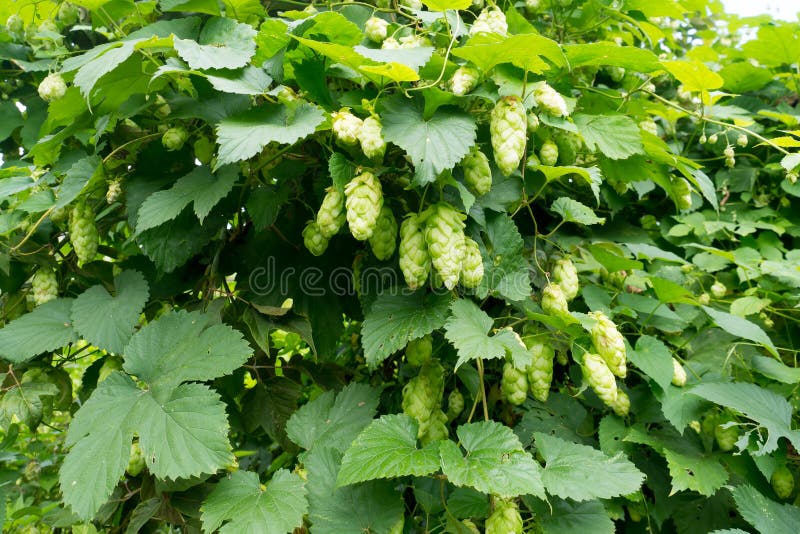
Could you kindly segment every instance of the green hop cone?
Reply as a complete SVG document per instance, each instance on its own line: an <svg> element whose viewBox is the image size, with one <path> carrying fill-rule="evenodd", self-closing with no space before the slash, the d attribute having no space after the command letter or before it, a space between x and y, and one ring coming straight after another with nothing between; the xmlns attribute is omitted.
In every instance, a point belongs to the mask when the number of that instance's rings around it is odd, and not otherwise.
<svg viewBox="0 0 800 534"><path fill-rule="evenodd" d="M455 420L463 411L465 406L465 401L463 395L458 389L454 389L448 396L448 406L446 415L449 421Z"/></svg>
<svg viewBox="0 0 800 534"><path fill-rule="evenodd" d="M519 165L524 156L527 131L527 115L524 107L520 99L514 96L507 96L500 99L491 112L490 130L495 162L502 173L506 176L510 175Z"/></svg>
<svg viewBox="0 0 800 534"><path fill-rule="evenodd" d="M601 356L597 354L586 352L583 357L582 368L583 376L587 383L604 403L613 408L617 400L619 391L613 374Z"/></svg>
<svg viewBox="0 0 800 534"><path fill-rule="evenodd" d="M523 522L520 513L516 504L512 501L497 499L495 501L495 508L493 512L485 522L485 534L523 534Z"/></svg>
<svg viewBox="0 0 800 534"><path fill-rule="evenodd" d="M494 8L488 8L481 11L470 29L469 34L472 36L482 33L495 33L504 36L508 33L508 26L505 15L500 9Z"/></svg>
<svg viewBox="0 0 800 534"><path fill-rule="evenodd" d="M373 16L368 19L365 24L365 28L364 32L367 38L374 42L379 43L383 42L387 38L388 23L386 20Z"/></svg>
<svg viewBox="0 0 800 534"><path fill-rule="evenodd" d="M686 372L683 367L677 359L672 358L673 370L673 376L671 380L671 383L676 386L681 387L685 385L687 380L687 376Z"/></svg>
<svg viewBox="0 0 800 534"><path fill-rule="evenodd" d="M200 135L193 143L193 149L195 156L202 164L207 165L211 162L214 154L214 145L208 137L204 135Z"/></svg>
<svg viewBox="0 0 800 534"><path fill-rule="evenodd" d="M382 135L382 127L378 118L374 117L367 117L363 122L358 134L358 138L363 152L369 159L376 160L382 160L386 149L386 143Z"/></svg>
<svg viewBox="0 0 800 534"><path fill-rule="evenodd" d="M473 90L477 84L479 79L479 74L477 70L471 67L465 66L461 66L455 71L448 84L451 91L457 96L464 96Z"/></svg>
<svg viewBox="0 0 800 534"><path fill-rule="evenodd" d="M44 101L49 102L63 98L67 89L66 83L61 75L57 73L51 73L42 80L38 87L38 94Z"/></svg>
<svg viewBox="0 0 800 534"><path fill-rule="evenodd" d="M80 11L78 7L65 1L59 7L57 14L57 20L65 26L71 26L77 23L80 17Z"/></svg>
<svg viewBox="0 0 800 534"><path fill-rule="evenodd" d="M624 79L626 72L624 68L614 66L610 66L605 68L605 69L612 81L619 83Z"/></svg>
<svg viewBox="0 0 800 534"><path fill-rule="evenodd" d="M505 362L503 369L501 383L501 391L506 400L511 404L516 405L520 405L526 400L529 387L526 371L515 368L510 362Z"/></svg>
<svg viewBox="0 0 800 534"><path fill-rule="evenodd" d="M433 391L425 378L418 376L411 379L404 387L402 393L402 406L403 412L416 420L421 427L428 422L431 416L432 411L435 407ZM423 429L419 428L418 437L423 433Z"/></svg>
<svg viewBox="0 0 800 534"><path fill-rule="evenodd" d="M532 362L526 371L531 392L534 397L541 402L546 402L548 398L550 389L552 383L555 351L551 345L534 338L532 341L528 341L527 345L528 351L532 358Z"/></svg>
<svg viewBox="0 0 800 534"><path fill-rule="evenodd" d="M722 298L726 295L728 290L727 286L723 283L719 281L715 281L715 283L711 286L710 291L713 297L718 299Z"/></svg>
<svg viewBox="0 0 800 534"><path fill-rule="evenodd" d="M118 200L122 193L122 178L117 178L110 181L107 188L106 195L106 200L107 204L112 204Z"/></svg>
<svg viewBox="0 0 800 534"><path fill-rule="evenodd" d="M597 352L604 360L614 375L621 378L625 378L626 374L626 349L623 336L618 330L614 322L609 319L603 312L589 312L588 315L596 321L591 330L592 341Z"/></svg>
<svg viewBox="0 0 800 534"><path fill-rule="evenodd" d="M327 191L316 217L316 221L320 232L324 237L329 238L333 237L341 228L346 220L345 213L345 209L344 194L331 186Z"/></svg>
<svg viewBox="0 0 800 534"><path fill-rule="evenodd" d="M442 201L426 210L424 235L427 247L432 263L446 288L451 290L457 285L460 278L465 252L464 220L466 217L450 205Z"/></svg>
<svg viewBox="0 0 800 534"><path fill-rule="evenodd" d="M58 282L55 272L51 269L42 267L34 274L31 280L32 292L33 300L36 306L57 298L58 296Z"/></svg>
<svg viewBox="0 0 800 534"><path fill-rule="evenodd" d="M533 111L527 113L527 131L529 134L534 132L539 129L540 122L539 118Z"/></svg>
<svg viewBox="0 0 800 534"><path fill-rule="evenodd" d="M338 141L344 145L353 146L357 144L359 140L359 134L363 124L362 120L354 115L346 108L332 114L332 130Z"/></svg>
<svg viewBox="0 0 800 534"><path fill-rule="evenodd" d="M176 151L182 148L188 138L188 133L183 127L172 127L165 131L162 137L162 143L165 149L169 151Z"/></svg>
<svg viewBox="0 0 800 534"><path fill-rule="evenodd" d="M424 446L433 441L446 440L449 436L449 431L447 425L447 416L441 409L437 408L432 412L431 416L426 423L422 425L422 431L419 436L420 441Z"/></svg>
<svg viewBox="0 0 800 534"><path fill-rule="evenodd" d="M647 132L655 136L659 135L657 123L651 119L647 119L639 122L639 127L642 131Z"/></svg>
<svg viewBox="0 0 800 534"><path fill-rule="evenodd" d="M554 282L560 286L567 300L570 301L576 297L580 288L577 270L573 262L568 258L560 258L554 264L552 270L552 278Z"/></svg>
<svg viewBox="0 0 800 534"><path fill-rule="evenodd" d="M413 366L421 366L430 361L431 361L432 351L432 339L430 335L424 335L426 336L409 341L405 350L406 361Z"/></svg>
<svg viewBox="0 0 800 534"><path fill-rule="evenodd" d="M25 23L23 19L19 15L13 14L8 17L6 23L6 27L9 32L13 34L19 34L24 31Z"/></svg>
<svg viewBox="0 0 800 534"><path fill-rule="evenodd" d="M777 496L782 500L788 499L792 494L794 489L795 483L794 477L791 471L785 465L781 465L774 470L770 480L771 485Z"/></svg>
<svg viewBox="0 0 800 534"><path fill-rule="evenodd" d="M460 163L462 167L466 184L472 191L478 195L484 195L490 191L492 184L492 175L488 157L475 145Z"/></svg>
<svg viewBox="0 0 800 534"><path fill-rule="evenodd" d="M609 405L615 413L617 415L621 417L627 416L630 410L630 399L626 393L622 390L618 388L617 395L617 399Z"/></svg>
<svg viewBox="0 0 800 534"><path fill-rule="evenodd" d="M381 210L377 220L375 226L372 236L368 239L375 257L382 261L388 260L394 253L396 246L396 239L398 228L396 220L391 210L388 206L384 205Z"/></svg>
<svg viewBox="0 0 800 534"><path fill-rule="evenodd" d="M420 226L419 217L415 214L408 214L400 226L399 264L407 285L412 289L416 289L426 283L430 270L430 260L423 232Z"/></svg>
<svg viewBox="0 0 800 534"><path fill-rule="evenodd" d="M319 226L316 221L311 220L307 222L302 233L305 247L315 256L321 256L326 250L330 241L321 232Z"/></svg>
<svg viewBox="0 0 800 534"><path fill-rule="evenodd" d="M465 237L465 251L462 263L461 280L462 284L466 288L474 289L480 285L484 275L484 270L483 259L478 244L469 237Z"/></svg>
<svg viewBox="0 0 800 534"><path fill-rule="evenodd" d="M725 452L728 452L733 450L739 438L739 431L737 425L725 426L729 423L733 422L732 418L725 416L719 419L714 427L714 437L719 449Z"/></svg>
<svg viewBox="0 0 800 534"><path fill-rule="evenodd" d="M546 166L555 166L557 163L559 154L558 147L555 142L548 140L543 143L539 152L539 158L542 164Z"/></svg>
<svg viewBox="0 0 800 534"><path fill-rule="evenodd" d="M462 527L470 534L481 534L479 529L477 527L474 522L468 519L461 520Z"/></svg>
<svg viewBox="0 0 800 534"><path fill-rule="evenodd" d="M356 240L363 241L369 239L373 233L383 205L382 187L377 177L370 172L365 171L352 179L345 187L345 197L346 217L351 233Z"/></svg>
<svg viewBox="0 0 800 534"><path fill-rule="evenodd" d="M134 442L131 444L129 460L126 471L130 476L135 477L139 475L144 469L146 465L145 463L145 459L138 442Z"/></svg>
<svg viewBox="0 0 800 534"><path fill-rule="evenodd" d="M561 287L555 283L548 283L542 291L541 304L543 310L549 315L559 318L567 322L575 322L569 311L568 302Z"/></svg>
<svg viewBox="0 0 800 534"><path fill-rule="evenodd" d="M685 178L679 177L673 180L672 183L676 206L681 210L685 210L692 207L692 193L690 184Z"/></svg>
<svg viewBox="0 0 800 534"><path fill-rule="evenodd" d="M103 364L99 370L98 375L97 382L98 384L110 376L114 371L118 371L122 370L123 362L122 358L115 356L107 356Z"/></svg>
<svg viewBox="0 0 800 534"><path fill-rule="evenodd" d="M70 241L78 259L78 265L81 266L86 263L93 260L97 252L99 237L95 224L95 216L93 211L89 205L84 201L80 201L75 205L70 213L69 227L70 237Z"/></svg>
<svg viewBox="0 0 800 534"><path fill-rule="evenodd" d="M541 83L534 91L533 95L537 105L541 110L555 117L563 117L569 115L569 113L566 102L563 96L546 83Z"/></svg>

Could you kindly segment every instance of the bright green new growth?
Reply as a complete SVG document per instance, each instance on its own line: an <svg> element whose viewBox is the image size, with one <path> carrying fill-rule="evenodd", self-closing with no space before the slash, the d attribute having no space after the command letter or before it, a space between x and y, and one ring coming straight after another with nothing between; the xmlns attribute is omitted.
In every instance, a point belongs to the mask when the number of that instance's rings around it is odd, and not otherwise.
<svg viewBox="0 0 800 534"><path fill-rule="evenodd" d="M327 190L316 217L316 222L320 232L325 238L330 238L337 234L346 220L345 209L345 198L343 193L330 186Z"/></svg>
<svg viewBox="0 0 800 534"><path fill-rule="evenodd" d="M80 201L75 205L70 213L69 227L70 235L70 241L78 259L78 264L82 265L93 260L97 253L99 237L95 223L95 213L86 201Z"/></svg>
<svg viewBox="0 0 800 534"><path fill-rule="evenodd" d="M412 289L420 287L425 283L430 272L430 258L419 218L416 214L408 214L400 226L399 265L407 285Z"/></svg>
<svg viewBox="0 0 800 534"><path fill-rule="evenodd" d="M465 237L463 232L465 216L447 203L441 202L430 207L424 215L425 219L425 227L424 234L427 247L433 265L446 288L451 290L458 284L462 269L462 265L466 250Z"/></svg>
<svg viewBox="0 0 800 534"><path fill-rule="evenodd" d="M395 217L390 208L384 204L382 208L375 224L374 230L369 240L373 253L379 260L388 260L393 254L395 250L398 227Z"/></svg>
<svg viewBox="0 0 800 534"><path fill-rule="evenodd" d="M351 233L356 240L363 241L367 240L372 236L383 205L382 187L376 176L370 172L366 171L351 180L346 186L344 191L346 199L345 203L346 211L346 217Z"/></svg>
<svg viewBox="0 0 800 534"><path fill-rule="evenodd" d="M514 96L508 96L500 99L492 111L490 125L491 140L494 154L494 159L500 171L507 176L517 169L524 155L527 136L527 114L521 100Z"/></svg>
<svg viewBox="0 0 800 534"><path fill-rule="evenodd" d="M462 167L466 184L470 189L478 195L484 195L490 191L492 184L492 175L489 161L487 156L475 145L460 163Z"/></svg>

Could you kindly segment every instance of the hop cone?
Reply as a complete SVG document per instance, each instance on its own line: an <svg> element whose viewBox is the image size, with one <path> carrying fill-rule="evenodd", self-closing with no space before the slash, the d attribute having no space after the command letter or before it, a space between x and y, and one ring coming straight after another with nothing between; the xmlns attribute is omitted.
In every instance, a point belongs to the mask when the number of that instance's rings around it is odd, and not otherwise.
<svg viewBox="0 0 800 534"><path fill-rule="evenodd" d="M685 210L691 208L692 204L692 196L691 187L689 183L686 179L681 177L676 179L672 184L677 206L680 210Z"/></svg>
<svg viewBox="0 0 800 534"><path fill-rule="evenodd" d="M449 431L446 424L448 422L447 415L439 408L435 408L430 417L425 423L420 426L419 439L423 446L434 441L449 439Z"/></svg>
<svg viewBox="0 0 800 534"><path fill-rule="evenodd" d="M169 151L176 151L182 148L189 136L188 132L183 127L173 127L165 131L162 137L162 143L165 149Z"/></svg>
<svg viewBox="0 0 800 534"><path fill-rule="evenodd" d="M32 294L35 305L37 306L54 299L58 297L58 283L55 272L51 269L47 268L40 268L33 276L31 281L32 287Z"/></svg>
<svg viewBox="0 0 800 534"><path fill-rule="evenodd" d="M527 376L525 371L515 368L509 361L504 364L501 382L501 391L508 402L514 405L521 405L526 399L529 386Z"/></svg>
<svg viewBox="0 0 800 534"><path fill-rule="evenodd" d="M472 91L475 87L479 79L479 74L476 69L466 66L457 68L449 82L450 90L457 96L463 96Z"/></svg>
<svg viewBox="0 0 800 534"><path fill-rule="evenodd" d="M447 289L453 289L459 281L465 252L465 237L463 232L465 216L446 203L441 202L429 208L425 222L425 239L432 263Z"/></svg>
<svg viewBox="0 0 800 534"><path fill-rule="evenodd" d="M327 190L316 217L316 221L320 233L326 238L330 238L337 233L345 222L344 199L344 195L339 191L332 187Z"/></svg>
<svg viewBox="0 0 800 534"><path fill-rule="evenodd" d="M396 245L396 238L398 230L398 226L395 218L390 208L384 205L381 210L375 225L372 235L369 240L373 253L378 259L384 261L389 259L395 251Z"/></svg>
<svg viewBox="0 0 800 534"><path fill-rule="evenodd" d="M122 192L122 182L121 178L117 178L109 182L106 194L106 200L108 204L113 204L120 196Z"/></svg>
<svg viewBox="0 0 800 534"><path fill-rule="evenodd" d="M671 382L674 385L680 387L684 386L687 380L687 376L686 372L683 367L677 359L672 358L673 370L673 376Z"/></svg>
<svg viewBox="0 0 800 534"><path fill-rule="evenodd" d="M366 171L351 180L345 187L345 197L346 216L351 233L356 240L363 241L369 239L372 235L383 205L383 200L381 184L375 175Z"/></svg>
<svg viewBox="0 0 800 534"><path fill-rule="evenodd" d="M532 362L527 371L528 382L530 386L531 392L536 399L542 402L546 402L548 398L553 376L553 371L555 352L552 346L539 340L534 340L528 343L528 351L532 358Z"/></svg>
<svg viewBox="0 0 800 534"><path fill-rule="evenodd" d="M555 262L552 271L553 281L559 285L562 289L567 301L571 301L576 297L580 287L577 271L573 262L568 258L561 258Z"/></svg>
<svg viewBox="0 0 800 534"><path fill-rule="evenodd" d="M67 89L66 83L60 74L56 73L51 73L42 80L38 87L38 93L41 98L47 102L49 102L63 98Z"/></svg>
<svg viewBox="0 0 800 534"><path fill-rule="evenodd" d="M523 522L517 506L514 502L499 499L495 501L495 510L485 522L485 534L523 534Z"/></svg>
<svg viewBox="0 0 800 534"><path fill-rule="evenodd" d="M736 425L729 426L725 427L724 425L732 421L729 417L725 417L718 422L714 429L714 436L718 446L722 451L727 452L733 450L739 438L739 431Z"/></svg>
<svg viewBox="0 0 800 534"><path fill-rule="evenodd" d="M360 131L363 123L361 119L351 113L346 109L332 113L332 130L338 141L345 145L352 146L357 144Z"/></svg>
<svg viewBox="0 0 800 534"><path fill-rule="evenodd" d="M788 499L793 492L795 483L793 474L785 465L781 465L774 470L770 480L773 489L778 497L782 500Z"/></svg>
<svg viewBox="0 0 800 534"><path fill-rule="evenodd" d="M374 117L370 117L364 120L358 136L362 150L367 157L374 160L379 160L383 158L386 147L386 143L382 135L382 127L380 121Z"/></svg>
<svg viewBox="0 0 800 534"><path fill-rule="evenodd" d="M623 390L619 389L617 391L617 399L609 405L618 416L623 417L627 416L629 412L630 408L630 399L626 393Z"/></svg>
<svg viewBox="0 0 800 534"><path fill-rule="evenodd" d="M588 315L597 321L592 328L591 333L593 344L597 352L604 360L613 374L621 378L625 378L626 374L626 350L623 336L618 330L615 324L603 312L590 312Z"/></svg>
<svg viewBox="0 0 800 534"><path fill-rule="evenodd" d="M492 111L490 125L491 140L496 164L502 173L508 177L519 165L524 155L527 127L527 115L520 99L514 96L502 97Z"/></svg>
<svg viewBox="0 0 800 534"><path fill-rule="evenodd" d="M462 412L465 406L464 397L458 389L454 389L448 396L448 403L447 416L449 421L456 419Z"/></svg>
<svg viewBox="0 0 800 534"><path fill-rule="evenodd" d="M400 226L399 264L407 285L412 289L416 289L425 283L430 271L430 259L425 242L424 234L421 229L418 216L414 214L409 214Z"/></svg>
<svg viewBox="0 0 800 534"><path fill-rule="evenodd" d="M619 391L613 374L603 359L597 354L586 352L583 357L583 364L582 369L585 380L603 402L611 408L617 400Z"/></svg>
<svg viewBox="0 0 800 534"><path fill-rule="evenodd" d="M473 36L482 33L494 33L505 36L508 30L506 18L503 12L496 8L490 8L482 10L470 29L470 35Z"/></svg>
<svg viewBox="0 0 800 534"><path fill-rule="evenodd" d="M421 366L430 361L432 353L432 340L430 335L425 335L423 337L409 341L406 347L405 352L406 359L409 364L413 366Z"/></svg>
<svg viewBox="0 0 800 534"><path fill-rule="evenodd" d="M84 200L74 206L70 214L69 228L70 234L70 240L77 257L79 266L93 260L97 252L99 237L95 224L95 215L91 208Z"/></svg>
<svg viewBox="0 0 800 534"><path fill-rule="evenodd" d="M324 236L321 232L319 226L315 221L308 221L302 233L305 247L315 256L319 256L323 254L328 247L329 239Z"/></svg>
<svg viewBox="0 0 800 534"><path fill-rule="evenodd" d="M534 92L534 98L539 108L553 116L558 117L567 116L569 113L565 99L547 83L542 83Z"/></svg>
<svg viewBox="0 0 800 534"><path fill-rule="evenodd" d="M573 323L574 319L569 312L568 302L561 287L555 283L548 283L542 291L541 305L545 313L560 318L565 321Z"/></svg>
<svg viewBox="0 0 800 534"><path fill-rule="evenodd" d="M546 166L555 166L558 161L558 156L559 154L558 147L553 141L549 140L543 143L540 149L539 158L542 164Z"/></svg>
<svg viewBox="0 0 800 534"><path fill-rule="evenodd" d="M540 121L537 115L533 112L529 112L527 115L527 133L534 133L538 128L540 124Z"/></svg>
<svg viewBox="0 0 800 534"><path fill-rule="evenodd" d="M478 195L484 195L491 189L492 183L492 176L489 161L486 155L476 147L473 147L469 153L464 158L461 163L466 183L469 188Z"/></svg>
<svg viewBox="0 0 800 534"><path fill-rule="evenodd" d="M376 17L370 17L365 24L365 34L372 42L381 43L387 36L388 23L386 20Z"/></svg>
<svg viewBox="0 0 800 534"><path fill-rule="evenodd" d="M484 273L483 259L477 243L469 237L465 237L465 251L462 263L461 280L464 287L469 288L475 288L479 286L483 278Z"/></svg>

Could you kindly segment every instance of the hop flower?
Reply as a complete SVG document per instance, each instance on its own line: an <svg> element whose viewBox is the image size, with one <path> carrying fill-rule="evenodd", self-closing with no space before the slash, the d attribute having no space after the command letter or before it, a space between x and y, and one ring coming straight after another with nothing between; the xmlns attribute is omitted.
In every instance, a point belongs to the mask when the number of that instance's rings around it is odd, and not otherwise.
<svg viewBox="0 0 800 534"><path fill-rule="evenodd" d="M375 175L370 172L365 171L351 180L345 187L345 197L346 216L351 233L356 240L363 241L369 239L372 235L383 204L383 198L381 184Z"/></svg>
<svg viewBox="0 0 800 534"><path fill-rule="evenodd" d="M122 178L117 178L109 182L106 194L106 200L108 204L113 204L120 196L122 192Z"/></svg>
<svg viewBox="0 0 800 534"><path fill-rule="evenodd" d="M401 4L412 9L419 10L421 10L423 6L421 0L401 0Z"/></svg>
<svg viewBox="0 0 800 534"><path fill-rule="evenodd" d="M305 227L302 233L305 247L315 256L319 256L323 254L328 247L329 241L321 232L318 223L313 220L307 222Z"/></svg>
<svg viewBox="0 0 800 534"><path fill-rule="evenodd" d="M622 81L624 77L626 72L624 68L615 66L606 67L606 71L607 71L611 80L618 83Z"/></svg>
<svg viewBox="0 0 800 534"><path fill-rule="evenodd" d="M458 389L454 389L448 396L448 407L446 415L449 421L455 420L462 412L465 406L465 401L463 396Z"/></svg>
<svg viewBox="0 0 800 534"><path fill-rule="evenodd" d="M400 38L400 48L404 49L408 49L424 47L428 47L432 46L431 40L424 36L414 34L406 36Z"/></svg>
<svg viewBox="0 0 800 534"><path fill-rule="evenodd" d="M724 417L718 421L714 428L714 437L720 450L727 452L733 450L739 438L739 431L736 425L725 426L733 421L728 417Z"/></svg>
<svg viewBox="0 0 800 534"><path fill-rule="evenodd" d="M609 405L615 413L617 415L621 417L627 416L630 410L630 399L626 393L623 390L619 389L617 391L617 399Z"/></svg>
<svg viewBox="0 0 800 534"><path fill-rule="evenodd" d="M573 262L568 258L560 258L555 263L552 270L552 280L562 288L565 298L569 301L573 300L577 295L580 287L577 270Z"/></svg>
<svg viewBox="0 0 800 534"><path fill-rule="evenodd" d="M193 143L193 149L195 156L202 164L207 165L211 162L214 154L214 145L208 137L204 135L200 135Z"/></svg>
<svg viewBox="0 0 800 534"><path fill-rule="evenodd" d="M541 4L541 0L525 0L525 6L526 12L530 15L536 12L539 8Z"/></svg>
<svg viewBox="0 0 800 534"><path fill-rule="evenodd" d="M358 133L358 137L362 150L367 157L374 160L379 160L383 158L386 147L386 143L382 135L382 127L378 118L370 117L363 121L362 125Z"/></svg>
<svg viewBox="0 0 800 534"><path fill-rule="evenodd" d="M566 102L563 96L554 89L548 83L543 83L534 90L534 98L539 108L556 117L564 117L569 115L569 113Z"/></svg>
<svg viewBox="0 0 800 534"><path fill-rule="evenodd" d="M405 350L406 361L413 366L421 366L431 360L432 350L432 339L430 335L424 335L426 336L409 341Z"/></svg>
<svg viewBox="0 0 800 534"><path fill-rule="evenodd" d="M518 166L523 157L526 142L527 120L527 115L520 99L514 96L502 97L494 108L491 114L490 132L495 161L502 173L508 177Z"/></svg>
<svg viewBox="0 0 800 534"><path fill-rule="evenodd" d="M55 272L51 269L47 268L40 268L33 276L31 282L33 300L36 306L43 304L58 297L58 283Z"/></svg>
<svg viewBox="0 0 800 534"><path fill-rule="evenodd" d="M655 121L648 119L639 122L640 130L650 133L655 136L658 136L658 127Z"/></svg>
<svg viewBox="0 0 800 534"><path fill-rule="evenodd" d="M183 127L172 127L165 131L162 137L162 143L165 149L169 151L176 151L181 149L188 138L188 133Z"/></svg>
<svg viewBox="0 0 800 534"><path fill-rule="evenodd" d="M685 178L679 177L673 181L673 192L676 198L676 204L679 209L684 210L691 208L692 204L692 193L690 184Z"/></svg>
<svg viewBox="0 0 800 534"><path fill-rule="evenodd" d="M529 134L535 132L538 128L540 124L540 121L538 117L535 113L531 111L527 115L527 131Z"/></svg>
<svg viewBox="0 0 800 534"><path fill-rule="evenodd" d="M541 341L535 339L531 342L528 342L528 351L532 358L531 366L527 370L528 381L530 386L531 392L536 399L542 402L546 402L552 382L555 351L552 346Z"/></svg>
<svg viewBox="0 0 800 534"><path fill-rule="evenodd" d="M365 24L365 34L367 38L374 42L379 43L383 42L387 35L388 23L386 20L373 16L368 19Z"/></svg>
<svg viewBox="0 0 800 534"><path fill-rule="evenodd" d="M57 20L66 26L71 26L78 22L80 15L80 11L78 7L72 4L65 2L60 5L57 15Z"/></svg>
<svg viewBox="0 0 800 534"><path fill-rule="evenodd" d="M542 145L540 149L539 156L542 164L546 166L553 166L557 165L559 152L558 147L554 141L550 140L546 140Z"/></svg>
<svg viewBox="0 0 800 534"><path fill-rule="evenodd" d="M574 319L568 310L568 302L561 287L555 283L549 283L544 288L542 292L541 305L544 311L549 315L560 318L565 321L573 323Z"/></svg>
<svg viewBox="0 0 800 534"><path fill-rule="evenodd" d="M461 280L464 287L469 288L475 288L479 286L484 276L484 272L483 259L478 244L471 238L465 236L465 251L462 263Z"/></svg>
<svg viewBox="0 0 800 534"><path fill-rule="evenodd" d="M428 277L430 270L430 259L425 242L425 238L420 226L419 217L415 214L409 214L400 226L399 264L407 284L411 289L415 289L424 284Z"/></svg>
<svg viewBox="0 0 800 534"><path fill-rule="evenodd" d="M521 405L526 399L529 386L527 376L525 371L516 368L509 362L505 362L503 369L501 384L501 391L508 402L514 405Z"/></svg>
<svg viewBox="0 0 800 534"><path fill-rule="evenodd" d="M394 252L396 247L396 239L398 228L396 220L391 210L384 204L381 209L372 234L369 240L373 253L380 261L388 260Z"/></svg>
<svg viewBox="0 0 800 534"><path fill-rule="evenodd" d="M331 186L327 191L316 217L316 221L320 234L324 237L328 239L335 235L341 228L345 221L344 200L344 196L341 192Z"/></svg>
<svg viewBox="0 0 800 534"><path fill-rule="evenodd" d="M712 134L712 135L708 137L708 143L712 144L716 144L718 141L718 134Z"/></svg>
<svg viewBox="0 0 800 534"><path fill-rule="evenodd" d="M400 43L394 38L392 37L387 37L383 42L381 46L382 49L400 49L401 47Z"/></svg>
<svg viewBox="0 0 800 534"><path fill-rule="evenodd" d="M795 484L794 477L791 471L784 465L780 465L774 470L770 479L771 485L776 494L781 500L785 500L789 498L793 492Z"/></svg>
<svg viewBox="0 0 800 534"><path fill-rule="evenodd" d="M748 146L748 138L746 134L740 134L737 139L737 145L743 148Z"/></svg>
<svg viewBox="0 0 800 534"><path fill-rule="evenodd" d="M461 161L461 165L464 172L465 181L468 187L478 195L484 195L491 189L492 183L492 176L489 161L486 155L475 145L470 151Z"/></svg>
<svg viewBox="0 0 800 534"><path fill-rule="evenodd" d="M508 25L504 13L500 10L496 8L491 8L482 10L473 24L469 31L470 37L482 33L495 33L503 36L507 35L508 29Z"/></svg>
<svg viewBox="0 0 800 534"><path fill-rule="evenodd" d="M671 383L676 386L680 387L684 386L687 380L687 376L686 372L683 367L677 359L672 358L673 370L673 376L671 380Z"/></svg>
<svg viewBox="0 0 800 534"><path fill-rule="evenodd" d="M441 202L426 210L425 227L425 240L432 263L447 289L453 289L459 281L465 252L465 237L463 232L465 216L446 203Z"/></svg>
<svg viewBox="0 0 800 534"><path fill-rule="evenodd" d="M441 421L447 422L446 414L441 413L440 404L443 393L444 379L444 368L436 361L428 361L421 369L418 375L410 380L403 389L402 406L404 413L416 419L419 424L418 439L429 433L431 422Z"/></svg>
<svg viewBox="0 0 800 534"><path fill-rule="evenodd" d="M463 96L472 91L475 87L479 79L479 74L476 69L466 66L460 66L454 73L449 82L450 90L457 96Z"/></svg>
<svg viewBox="0 0 800 534"><path fill-rule="evenodd" d="M345 108L337 112L332 113L332 130L338 141L344 145L353 146L357 144L359 140L359 135L363 124L362 120L354 115Z"/></svg>
<svg viewBox="0 0 800 534"><path fill-rule="evenodd" d="M449 439L449 431L446 425L447 421L447 416L441 409L437 407L433 411L429 419L420 426L421 432L419 438L422 446L434 441Z"/></svg>
<svg viewBox="0 0 800 534"><path fill-rule="evenodd" d="M604 360L614 375L624 379L626 375L626 349L623 336L618 330L615 324L602 312L590 312L588 315L596 321L591 330L592 341L597 352Z"/></svg>
<svg viewBox="0 0 800 534"><path fill-rule="evenodd" d="M51 73L42 80L38 87L38 94L44 101L49 102L63 98L67 89L66 83L61 75L57 73Z"/></svg>
<svg viewBox="0 0 800 534"><path fill-rule="evenodd" d="M95 224L95 216L90 206L84 201L80 201L73 208L70 214L69 226L70 236L70 241L78 259L78 265L81 266L86 263L93 260L97 252L99 237Z"/></svg>
<svg viewBox="0 0 800 534"><path fill-rule="evenodd" d="M517 506L514 502L505 500L495 499L495 508L493 512L485 522L485 534L523 534L523 522Z"/></svg>
<svg viewBox="0 0 800 534"><path fill-rule="evenodd" d="M718 299L722 298L727 294L728 288L723 283L719 281L715 281L713 285L711 286L710 291L713 296Z"/></svg>
<svg viewBox="0 0 800 534"><path fill-rule="evenodd" d="M600 355L586 352L583 357L583 362L582 369L585 380L603 402L607 405L613 408L618 398L618 388L613 374L603 359Z"/></svg>
<svg viewBox="0 0 800 534"><path fill-rule="evenodd" d="M15 14L11 14L8 18L6 22L6 27L10 33L15 34L21 33L24 29L25 24L23 19L19 16Z"/></svg>

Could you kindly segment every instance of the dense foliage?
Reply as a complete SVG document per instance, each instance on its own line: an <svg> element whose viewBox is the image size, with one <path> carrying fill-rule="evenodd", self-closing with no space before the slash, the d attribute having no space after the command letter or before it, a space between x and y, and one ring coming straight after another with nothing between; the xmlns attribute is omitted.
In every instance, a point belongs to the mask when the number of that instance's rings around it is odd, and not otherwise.
<svg viewBox="0 0 800 534"><path fill-rule="evenodd" d="M445 0L307 3L248 0L13 0L0 2L0 155L0 523L13 532L213 532L422 533L797 532L797 498L800 323L800 183L800 110L800 24L725 16L717 0Z"/></svg>

